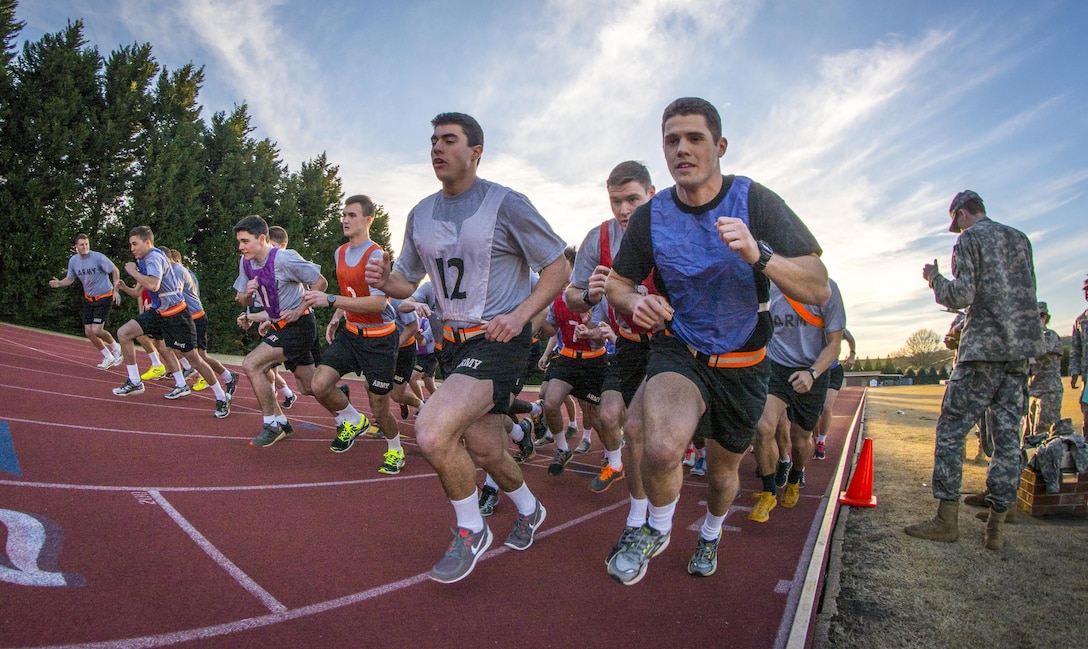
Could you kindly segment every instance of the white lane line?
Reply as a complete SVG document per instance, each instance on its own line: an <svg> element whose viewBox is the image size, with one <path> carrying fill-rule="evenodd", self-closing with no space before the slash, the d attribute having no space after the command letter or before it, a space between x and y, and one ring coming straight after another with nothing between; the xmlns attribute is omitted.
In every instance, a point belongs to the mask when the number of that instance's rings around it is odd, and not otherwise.
<svg viewBox="0 0 1088 649"><path fill-rule="evenodd" d="M182 515L157 491L149 491L152 497L195 543L246 590L256 597L264 606L274 613L284 612L288 609L260 586L221 552Z"/></svg>
<svg viewBox="0 0 1088 649"><path fill-rule="evenodd" d="M242 491L335 487L427 478L435 478L435 473L429 473L414 475L402 475L365 479L304 483L276 484L187 487L165 486L153 487L149 486L97 485L88 485L7 480L0 480L0 486L30 487L82 491L104 491L108 492L123 491L156 491L174 493Z"/></svg>
<svg viewBox="0 0 1088 649"><path fill-rule="evenodd" d="M294 609L287 609L265 615L210 626L141 637L97 642L56 645L35 649L139 649L164 646L225 635L269 626L323 613L380 597L429 580L428 573L422 573L411 577L356 593ZM624 499L611 505L587 514L539 534L536 538L544 538L628 504L628 500ZM512 550L503 547L486 553L478 561L483 562Z"/></svg>

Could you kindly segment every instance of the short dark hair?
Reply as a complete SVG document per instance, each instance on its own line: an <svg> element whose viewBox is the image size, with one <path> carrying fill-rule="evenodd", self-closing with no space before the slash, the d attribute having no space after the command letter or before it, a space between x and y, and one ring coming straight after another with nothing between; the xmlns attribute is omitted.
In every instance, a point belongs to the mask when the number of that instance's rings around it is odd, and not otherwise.
<svg viewBox="0 0 1088 649"><path fill-rule="evenodd" d="M652 185L650 173L646 166L642 163L634 160L630 160L618 164L611 172L606 181L606 187L609 188L621 186L631 182L638 182L643 188L648 190Z"/></svg>
<svg viewBox="0 0 1088 649"><path fill-rule="evenodd" d="M577 249L573 246L567 246L564 250L564 254L569 264L574 265L577 255Z"/></svg>
<svg viewBox="0 0 1088 649"><path fill-rule="evenodd" d="M87 234L83 233L78 233L75 237L73 241L74 245L75 244L82 240L88 240L89 242L89 237Z"/></svg>
<svg viewBox="0 0 1088 649"><path fill-rule="evenodd" d="M432 127L454 124L460 126L465 134L470 147L481 146L484 144L484 137L482 128L475 118L469 115L457 112L441 113L431 120Z"/></svg>
<svg viewBox="0 0 1088 649"><path fill-rule="evenodd" d="M268 229L268 240L277 245L285 245L288 241L288 235L286 229L280 226L270 226Z"/></svg>
<svg viewBox="0 0 1088 649"><path fill-rule="evenodd" d="M249 215L244 217L234 226L233 231L236 234L241 231L245 231L253 235L259 236L263 235L267 237L269 230L268 224L263 218L258 215Z"/></svg>
<svg viewBox="0 0 1088 649"><path fill-rule="evenodd" d="M359 194L348 197L345 201L345 206L353 204L360 204L362 211L364 217L369 217L374 215L375 211L375 206L371 198L365 195Z"/></svg>
<svg viewBox="0 0 1088 649"><path fill-rule="evenodd" d="M720 115L715 107L706 100L695 97L683 97L675 100L666 107L662 119L662 134L665 130L665 123L674 116L703 115L715 144L722 136L722 128Z"/></svg>
<svg viewBox="0 0 1088 649"><path fill-rule="evenodd" d="M131 229L129 233L129 237L135 236L145 241L154 241L154 235L150 227L146 225L140 225Z"/></svg>

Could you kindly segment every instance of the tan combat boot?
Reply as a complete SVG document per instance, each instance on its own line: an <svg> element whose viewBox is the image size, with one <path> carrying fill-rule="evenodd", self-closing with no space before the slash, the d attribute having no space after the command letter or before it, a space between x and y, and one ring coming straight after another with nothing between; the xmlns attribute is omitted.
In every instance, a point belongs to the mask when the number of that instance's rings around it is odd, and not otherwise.
<svg viewBox="0 0 1088 649"><path fill-rule="evenodd" d="M1003 530L1003 525L1005 521L1007 512L997 512L991 508L987 521L985 533L985 547L990 550L999 551L1003 548L1005 541Z"/></svg>
<svg viewBox="0 0 1088 649"><path fill-rule="evenodd" d="M1017 514L1015 506L1010 506L1006 513L1006 516L1004 522L1005 525L1017 524ZM984 522L988 520L990 511L988 508L987 510L981 511L976 514L976 518Z"/></svg>
<svg viewBox="0 0 1088 649"><path fill-rule="evenodd" d="M956 542L958 538L958 523L959 501L940 500L937 516L929 521L912 525L906 527L905 532L912 537L942 542Z"/></svg>

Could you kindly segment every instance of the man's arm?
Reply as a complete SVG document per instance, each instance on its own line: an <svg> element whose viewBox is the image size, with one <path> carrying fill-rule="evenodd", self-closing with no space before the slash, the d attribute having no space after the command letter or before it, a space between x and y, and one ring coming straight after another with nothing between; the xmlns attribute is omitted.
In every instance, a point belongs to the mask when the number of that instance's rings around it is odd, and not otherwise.
<svg viewBox="0 0 1088 649"><path fill-rule="evenodd" d="M145 275L139 271L138 265L134 262L127 262L125 268L129 275L132 276L139 286L146 290L153 293L158 291L161 285L161 278L153 276Z"/></svg>
<svg viewBox="0 0 1088 649"><path fill-rule="evenodd" d="M401 272L391 269L391 258L388 251L383 251L381 258L374 256L368 260L365 271L367 283L383 292L388 296L399 299L404 299L410 297L420 282L410 282Z"/></svg>
<svg viewBox="0 0 1088 649"><path fill-rule="evenodd" d="M50 287L55 288L60 288L70 286L74 281L75 277L66 277L63 279L58 279L54 277L50 279L48 283ZM116 284L116 278L115 281Z"/></svg>
<svg viewBox="0 0 1088 649"><path fill-rule="evenodd" d="M673 309L664 297L656 294L642 295L633 281L619 274L613 269L608 278L606 285L606 296L610 304L615 310L631 314L635 325L649 329L654 329L664 321L672 318Z"/></svg>

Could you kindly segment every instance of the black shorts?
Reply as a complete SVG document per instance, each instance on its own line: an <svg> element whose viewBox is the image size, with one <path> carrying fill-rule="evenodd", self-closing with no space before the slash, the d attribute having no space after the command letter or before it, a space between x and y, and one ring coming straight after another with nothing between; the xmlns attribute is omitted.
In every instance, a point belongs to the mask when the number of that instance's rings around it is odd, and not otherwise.
<svg viewBox="0 0 1088 649"><path fill-rule="evenodd" d="M341 325L333 341L323 354L320 363L337 371L340 377L352 371L365 377L369 392L378 395L385 395L392 391L399 335L395 331L383 336L369 337L354 334L348 331Z"/></svg>
<svg viewBox="0 0 1088 649"><path fill-rule="evenodd" d="M320 348L318 344L316 319L313 314L309 313L279 329L272 329L262 339L263 343L283 350L285 358L284 366L289 371L294 371L298 366L315 365L320 359Z"/></svg>
<svg viewBox="0 0 1088 649"><path fill-rule="evenodd" d="M433 378L437 369L438 361L437 354L433 352L426 354L416 354L415 359L414 371Z"/></svg>
<svg viewBox="0 0 1088 649"><path fill-rule="evenodd" d="M594 405L600 404L603 383L608 366L608 357L605 353L597 357L586 359L578 359L560 355L556 356L551 363L548 371L549 379L561 381L571 386L570 395L576 398Z"/></svg>
<svg viewBox="0 0 1088 649"><path fill-rule="evenodd" d="M738 454L746 452L757 430L759 420L766 402L769 367L766 361L752 366L740 368L713 368L696 359L684 343L674 337L656 334L651 341L646 375L647 379L662 373L673 372L690 379L701 392L706 408L697 428L696 435L717 441L725 449Z"/></svg>
<svg viewBox="0 0 1088 649"><path fill-rule="evenodd" d="M649 343L631 341L625 338L619 337L616 342L616 351L611 357L602 387L602 393L609 391L615 391L620 393L624 399L625 405L629 407L634 394L642 383L646 375L646 366L649 355Z"/></svg>
<svg viewBox="0 0 1088 649"><path fill-rule="evenodd" d="M841 364L835 366L828 371L829 381L828 390L833 390L837 391L841 390L844 380L844 376L845 372L843 367Z"/></svg>
<svg viewBox="0 0 1088 649"><path fill-rule="evenodd" d="M208 350L208 319L206 314L194 319L194 323L196 332L196 348L202 350Z"/></svg>
<svg viewBox="0 0 1088 649"><path fill-rule="evenodd" d="M113 306L113 295L103 297L89 301L84 297L82 307L82 323L85 325L101 325L104 327L108 326L108 318Z"/></svg>
<svg viewBox="0 0 1088 649"><path fill-rule="evenodd" d="M394 384L401 385L406 384L411 377L415 367L416 359L416 347L414 341L409 345L397 348L397 356L394 369L393 380Z"/></svg>
<svg viewBox="0 0 1088 649"><path fill-rule="evenodd" d="M446 340L443 346L443 370L447 378L455 374L460 374L484 381L491 381L493 385L493 400L494 406L489 412L495 414L505 414L509 411L511 394L523 370L530 349L532 337L531 325L527 324L519 334L506 343L502 343L488 340L482 334L462 343L456 343Z"/></svg>
<svg viewBox="0 0 1088 649"><path fill-rule="evenodd" d="M142 329L143 333L154 339L161 339L167 347L183 354L196 349L196 329L190 314L186 309L170 316L163 316L154 309L149 309L137 315L135 319Z"/></svg>
<svg viewBox="0 0 1088 649"><path fill-rule="evenodd" d="M808 368L793 368L781 365L768 359L766 363L770 366L770 375L768 387L768 392L787 404L787 415L792 423L809 432L813 431L823 410L829 382L829 373L826 372L816 378L810 390L803 394L797 394L787 379L796 371L805 371Z"/></svg>

